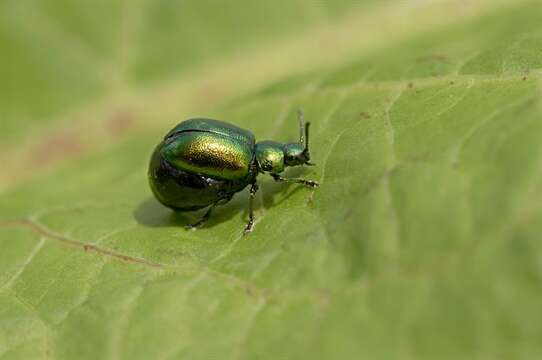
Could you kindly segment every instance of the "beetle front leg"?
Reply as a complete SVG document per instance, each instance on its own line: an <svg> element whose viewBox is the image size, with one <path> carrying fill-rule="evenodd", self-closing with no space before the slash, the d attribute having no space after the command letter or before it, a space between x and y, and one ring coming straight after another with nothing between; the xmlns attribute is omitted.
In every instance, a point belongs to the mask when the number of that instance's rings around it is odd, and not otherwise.
<svg viewBox="0 0 542 360"><path fill-rule="evenodd" d="M253 230L254 224L254 216L253 212L254 202L255 195L258 190L258 186L255 182L251 184L250 192L249 205L249 220L244 230L244 235L245 235Z"/></svg>
<svg viewBox="0 0 542 360"><path fill-rule="evenodd" d="M287 178L280 176L282 175L274 174L270 174L274 179L275 181L280 182L292 182L304 185L305 186L311 188L316 188L320 185L317 181L302 179L304 178Z"/></svg>

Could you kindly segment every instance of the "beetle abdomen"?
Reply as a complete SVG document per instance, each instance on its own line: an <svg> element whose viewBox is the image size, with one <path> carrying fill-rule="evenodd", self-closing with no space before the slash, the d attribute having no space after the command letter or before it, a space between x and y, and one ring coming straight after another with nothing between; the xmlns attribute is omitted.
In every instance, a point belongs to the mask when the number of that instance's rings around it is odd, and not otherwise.
<svg viewBox="0 0 542 360"><path fill-rule="evenodd" d="M221 134L206 131L192 130L188 130L176 134L166 139L162 152L163 157L174 167L178 169L218 179L231 180L236 180L246 178L250 173L253 158L254 144Z"/></svg>
<svg viewBox="0 0 542 360"><path fill-rule="evenodd" d="M222 199L228 199L235 193L246 187L247 183L244 181L218 180L209 178L183 170L178 169L169 164L161 155L164 143L161 143L153 153L149 170L149 179L152 191L157 199L164 205L179 211L187 211L200 209L208 206Z"/></svg>

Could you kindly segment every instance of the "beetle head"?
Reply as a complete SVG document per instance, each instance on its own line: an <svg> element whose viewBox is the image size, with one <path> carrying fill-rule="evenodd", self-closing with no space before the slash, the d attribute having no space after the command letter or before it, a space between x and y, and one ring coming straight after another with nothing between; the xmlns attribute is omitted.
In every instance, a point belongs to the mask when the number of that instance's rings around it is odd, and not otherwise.
<svg viewBox="0 0 542 360"><path fill-rule="evenodd" d="M298 115L300 127L300 141L295 143L284 144L273 141L264 141L256 143L256 158L260 170L276 174L282 172L286 166L311 165L315 165L310 162L310 156L308 144L310 123L305 123L303 117L303 113L299 110Z"/></svg>
<svg viewBox="0 0 542 360"><path fill-rule="evenodd" d="M303 112L299 109L298 115L300 130L300 139L298 143L285 144L284 149L284 158L286 166L309 165L311 166L315 164L310 163L310 156L308 143L309 141L309 132L310 122L304 123L304 116Z"/></svg>

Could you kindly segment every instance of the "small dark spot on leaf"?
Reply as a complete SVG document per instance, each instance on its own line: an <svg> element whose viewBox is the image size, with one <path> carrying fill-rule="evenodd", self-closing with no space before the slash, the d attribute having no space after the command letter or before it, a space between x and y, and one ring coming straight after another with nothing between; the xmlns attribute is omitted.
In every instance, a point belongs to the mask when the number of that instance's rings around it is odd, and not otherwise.
<svg viewBox="0 0 542 360"><path fill-rule="evenodd" d="M450 81L449 83L450 85L454 85L456 83L454 81Z"/></svg>
<svg viewBox="0 0 542 360"><path fill-rule="evenodd" d="M417 58L415 62L422 63L442 62L446 62L448 61L448 57L444 55L440 54L430 54L428 55L422 56Z"/></svg>
<svg viewBox="0 0 542 360"><path fill-rule="evenodd" d="M365 112L361 112L360 114L360 118L361 117L364 119L370 119L371 117L369 113Z"/></svg>
<svg viewBox="0 0 542 360"><path fill-rule="evenodd" d="M78 134L65 131L64 131L47 136L32 148L30 152L30 155L32 163L39 166L44 166L61 159L68 158L83 152L83 147L80 141Z"/></svg>
<svg viewBox="0 0 542 360"><path fill-rule="evenodd" d="M123 135L127 133L130 129L134 123L135 117L133 113L129 111L119 111L110 118L106 124L108 129L112 135L118 137Z"/></svg>
<svg viewBox="0 0 542 360"><path fill-rule="evenodd" d="M409 89L412 89L414 86L415 85L411 82L410 81L407 85Z"/></svg>
<svg viewBox="0 0 542 360"><path fill-rule="evenodd" d="M320 303L321 306L327 306L331 300L332 296L332 294L330 290L325 288L322 288L317 290L318 299Z"/></svg>
<svg viewBox="0 0 542 360"><path fill-rule="evenodd" d="M199 87L195 89L195 93L198 99L205 99L205 101L217 101L225 96L226 92L225 92L224 88L213 82L211 83L206 83Z"/></svg>
<svg viewBox="0 0 542 360"><path fill-rule="evenodd" d="M245 287L245 293L250 296L253 297L258 295L257 291L248 284L246 284Z"/></svg>
<svg viewBox="0 0 542 360"><path fill-rule="evenodd" d="M523 76L522 80L525 81L527 80L527 76Z"/></svg>
<svg viewBox="0 0 542 360"><path fill-rule="evenodd" d="M352 209L348 209L345 214L344 213L343 219L346 220L350 219L353 213L353 210Z"/></svg>

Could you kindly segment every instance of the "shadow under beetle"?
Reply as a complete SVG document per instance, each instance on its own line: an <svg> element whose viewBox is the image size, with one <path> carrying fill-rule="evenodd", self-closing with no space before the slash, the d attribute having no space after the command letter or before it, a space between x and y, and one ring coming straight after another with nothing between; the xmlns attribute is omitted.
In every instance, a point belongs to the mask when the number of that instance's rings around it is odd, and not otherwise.
<svg viewBox="0 0 542 360"><path fill-rule="evenodd" d="M255 142L255 137L251 132L222 121L201 118L189 119L180 123L170 131L156 148L151 158L148 174L151 188L156 198L164 205L176 211L191 211L210 207L201 219L188 227L195 228L202 226L210 216L213 208L226 203L238 192L250 184L249 220L244 230L245 234L253 230L254 222L253 205L255 194L258 190L257 179L258 173L268 173L278 182L295 182L311 188L318 187L318 182L299 178L285 178L279 175L287 166L311 165L308 143L310 122L304 123L303 113L299 110L300 142L285 144L273 141Z"/></svg>

